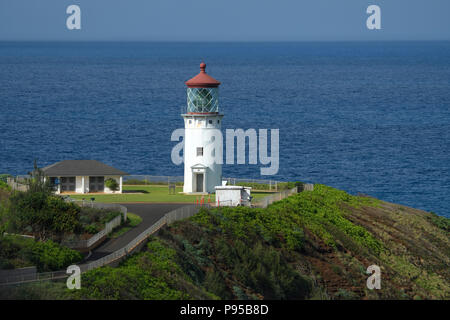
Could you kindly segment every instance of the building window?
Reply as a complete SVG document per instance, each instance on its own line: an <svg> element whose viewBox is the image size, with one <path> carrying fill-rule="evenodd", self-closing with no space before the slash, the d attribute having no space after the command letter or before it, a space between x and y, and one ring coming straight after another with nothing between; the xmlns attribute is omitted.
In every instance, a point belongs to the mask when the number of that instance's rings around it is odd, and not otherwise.
<svg viewBox="0 0 450 320"><path fill-rule="evenodd" d="M209 120L209 124L212 124L212 120Z"/></svg>
<svg viewBox="0 0 450 320"><path fill-rule="evenodd" d="M220 120L217 120L218 125L220 122Z"/></svg>
<svg viewBox="0 0 450 320"><path fill-rule="evenodd" d="M75 186L76 182L75 177L62 177L61 180L61 192L74 192L75 190Z"/></svg>
<svg viewBox="0 0 450 320"><path fill-rule="evenodd" d="M52 188L54 191L58 190L59 180L57 177L50 177L50 184Z"/></svg>
<svg viewBox="0 0 450 320"><path fill-rule="evenodd" d="M198 147L197 150L197 156L203 156L203 147Z"/></svg>
<svg viewBox="0 0 450 320"><path fill-rule="evenodd" d="M192 124L192 120L189 120L189 124Z"/></svg>

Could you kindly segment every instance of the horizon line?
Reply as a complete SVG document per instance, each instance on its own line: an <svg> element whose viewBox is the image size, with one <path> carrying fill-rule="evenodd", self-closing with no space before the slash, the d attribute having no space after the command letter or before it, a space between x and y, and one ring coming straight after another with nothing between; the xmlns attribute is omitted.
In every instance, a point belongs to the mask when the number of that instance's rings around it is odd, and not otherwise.
<svg viewBox="0 0 450 320"><path fill-rule="evenodd" d="M126 39L108 39L110 40L102 39L38 39L40 40L32 39L0 39L0 42L75 42L131 42L142 42L165 43L288 43L311 42L446 42L450 41L450 37L449 39L339 39L295 40L152 40L138 39L134 40Z"/></svg>

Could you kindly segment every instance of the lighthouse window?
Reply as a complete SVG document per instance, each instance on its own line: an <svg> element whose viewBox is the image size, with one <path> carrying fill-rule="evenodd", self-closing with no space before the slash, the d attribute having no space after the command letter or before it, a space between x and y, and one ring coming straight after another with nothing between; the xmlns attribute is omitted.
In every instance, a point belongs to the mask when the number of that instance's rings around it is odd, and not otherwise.
<svg viewBox="0 0 450 320"><path fill-rule="evenodd" d="M197 150L197 156L203 156L203 147L198 147Z"/></svg>
<svg viewBox="0 0 450 320"><path fill-rule="evenodd" d="M218 112L218 88L188 88L187 92L188 112L201 113Z"/></svg>

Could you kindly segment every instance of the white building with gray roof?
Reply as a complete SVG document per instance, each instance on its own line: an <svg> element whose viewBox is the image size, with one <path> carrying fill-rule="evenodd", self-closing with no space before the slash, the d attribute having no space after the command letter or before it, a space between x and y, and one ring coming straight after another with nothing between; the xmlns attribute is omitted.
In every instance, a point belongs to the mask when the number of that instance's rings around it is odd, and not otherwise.
<svg viewBox="0 0 450 320"><path fill-rule="evenodd" d="M110 189L105 185L105 181L109 179L113 179L118 183L119 187L115 193L122 193L123 176L128 175L129 174L125 172L95 160L64 160L42 168L44 173L56 187L56 193L60 194L63 193L113 193L114 191Z"/></svg>

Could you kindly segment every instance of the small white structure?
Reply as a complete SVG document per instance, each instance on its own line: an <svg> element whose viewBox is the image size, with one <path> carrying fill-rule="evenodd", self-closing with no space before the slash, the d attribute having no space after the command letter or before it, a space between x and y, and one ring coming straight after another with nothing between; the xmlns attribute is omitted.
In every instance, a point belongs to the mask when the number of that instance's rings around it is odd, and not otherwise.
<svg viewBox="0 0 450 320"><path fill-rule="evenodd" d="M114 193L122 193L123 176L129 174L127 173L105 164L95 160L64 160L43 168L42 170L56 188L55 193L59 194L64 193L113 193L114 191L109 189L105 184L105 181L109 179L115 179L120 188Z"/></svg>
<svg viewBox="0 0 450 320"><path fill-rule="evenodd" d="M222 150L222 143L215 135L217 131L221 129L221 122L223 115L219 113L219 108L218 93L220 82L205 73L206 64L201 62L200 69L200 73L193 78L185 82L187 86L187 112L181 116L184 118L185 129L184 146L184 181L183 193L212 193L215 191L214 186L221 185L222 177L222 164L214 162L216 150Z"/></svg>
<svg viewBox="0 0 450 320"><path fill-rule="evenodd" d="M242 206L250 204L251 198L251 187L237 186L215 186L216 196L216 206L237 206L242 205Z"/></svg>

